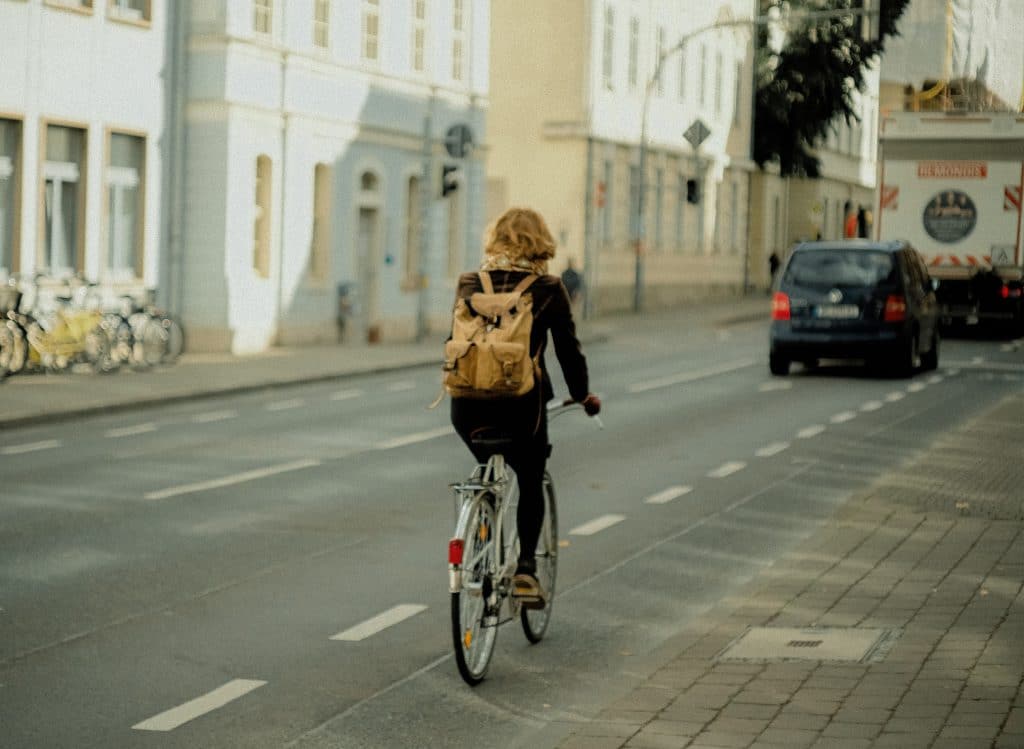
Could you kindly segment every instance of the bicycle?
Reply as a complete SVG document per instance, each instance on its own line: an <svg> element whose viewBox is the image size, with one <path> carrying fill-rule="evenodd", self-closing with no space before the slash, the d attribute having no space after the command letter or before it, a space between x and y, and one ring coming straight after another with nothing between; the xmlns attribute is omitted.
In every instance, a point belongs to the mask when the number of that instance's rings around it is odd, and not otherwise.
<svg viewBox="0 0 1024 749"><path fill-rule="evenodd" d="M510 439L492 432L473 441L477 445L495 451L486 463L477 466L467 479L450 485L454 495L457 518L454 535L449 542L448 558L453 644L459 674L472 687L484 679L494 651L498 627L518 617L528 642L539 643L547 631L554 602L558 552L558 519L555 489L550 473L545 471L543 486L545 512L536 552L536 576L546 594L542 607L531 601L513 596L512 580L517 566L519 547L515 512L519 494L515 473L506 463L503 452L510 446ZM583 408L570 402L548 409L550 420L568 411Z"/></svg>

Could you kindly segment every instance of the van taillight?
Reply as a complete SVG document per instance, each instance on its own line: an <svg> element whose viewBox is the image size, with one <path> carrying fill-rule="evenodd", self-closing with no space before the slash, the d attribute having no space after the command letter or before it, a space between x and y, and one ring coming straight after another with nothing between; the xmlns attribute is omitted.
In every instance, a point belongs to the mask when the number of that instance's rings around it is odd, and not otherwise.
<svg viewBox="0 0 1024 749"><path fill-rule="evenodd" d="M464 543L463 539L451 539L449 543L448 552L448 560L449 564L458 566L462 564L464 548Z"/></svg>
<svg viewBox="0 0 1024 749"><path fill-rule="evenodd" d="M906 320L906 302L904 297L900 295L889 295L886 301L884 312L884 321L889 322L900 322Z"/></svg>
<svg viewBox="0 0 1024 749"><path fill-rule="evenodd" d="M773 296L771 310L771 320L784 321L791 319L791 311L790 300L787 294L780 292L776 292Z"/></svg>

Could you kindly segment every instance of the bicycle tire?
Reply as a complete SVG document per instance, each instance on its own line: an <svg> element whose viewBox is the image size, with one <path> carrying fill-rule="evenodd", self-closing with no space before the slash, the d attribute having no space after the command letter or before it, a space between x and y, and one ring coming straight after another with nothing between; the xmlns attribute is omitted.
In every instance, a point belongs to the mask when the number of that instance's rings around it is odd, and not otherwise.
<svg viewBox="0 0 1024 749"><path fill-rule="evenodd" d="M526 637L530 643L535 644L542 640L549 625L555 594L557 571L558 541L558 522L556 497L553 482L549 473L545 472L543 487L545 502L545 516L538 542L536 557L537 567L536 574L542 588L547 594L547 604L541 609L534 609L523 606L520 613L521 623Z"/></svg>
<svg viewBox="0 0 1024 749"><path fill-rule="evenodd" d="M462 584L459 591L451 594L451 617L454 653L460 675L467 684L474 686L484 680L495 647L497 632L497 618L488 614L488 599L492 597L492 586L496 569L494 528L495 524L494 509L490 502L481 498L476 500L472 516L465 528L462 576Z"/></svg>

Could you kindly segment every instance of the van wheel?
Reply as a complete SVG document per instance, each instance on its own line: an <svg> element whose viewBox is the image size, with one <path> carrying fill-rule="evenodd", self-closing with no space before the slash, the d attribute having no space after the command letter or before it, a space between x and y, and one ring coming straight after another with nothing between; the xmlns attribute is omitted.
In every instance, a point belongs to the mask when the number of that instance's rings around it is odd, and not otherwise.
<svg viewBox="0 0 1024 749"><path fill-rule="evenodd" d="M925 354L921 355L922 368L926 371L933 371L937 369L939 364L940 336L937 329L933 334L929 351Z"/></svg>
<svg viewBox="0 0 1024 749"><path fill-rule="evenodd" d="M774 354L770 354L769 362L769 366L771 374L777 376L785 376L789 374L790 362L787 358Z"/></svg>

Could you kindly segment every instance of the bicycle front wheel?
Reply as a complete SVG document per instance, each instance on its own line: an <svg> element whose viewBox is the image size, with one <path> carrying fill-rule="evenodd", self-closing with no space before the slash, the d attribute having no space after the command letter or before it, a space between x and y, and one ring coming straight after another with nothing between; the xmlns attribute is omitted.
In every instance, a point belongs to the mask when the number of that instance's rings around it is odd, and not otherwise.
<svg viewBox="0 0 1024 749"><path fill-rule="evenodd" d="M469 685L476 685L485 677L495 646L498 622L497 611L497 592L494 587L497 568L495 526L495 515L493 505L483 497L475 501L471 517L464 527L463 546L462 582L459 592L451 593L451 618L455 659L461 676Z"/></svg>
<svg viewBox="0 0 1024 749"><path fill-rule="evenodd" d="M547 594L547 602L543 609L529 608L524 605L521 609L521 621L525 635L531 643L537 643L542 639L548 627L555 594L558 546L558 522L556 496L551 475L545 472L543 485L545 508L544 519L536 551L536 574L541 587Z"/></svg>

